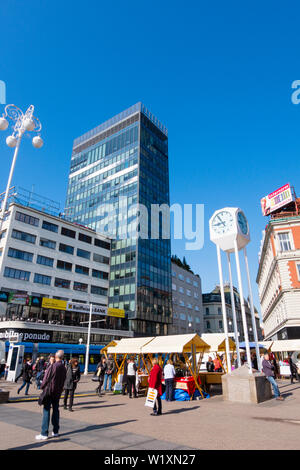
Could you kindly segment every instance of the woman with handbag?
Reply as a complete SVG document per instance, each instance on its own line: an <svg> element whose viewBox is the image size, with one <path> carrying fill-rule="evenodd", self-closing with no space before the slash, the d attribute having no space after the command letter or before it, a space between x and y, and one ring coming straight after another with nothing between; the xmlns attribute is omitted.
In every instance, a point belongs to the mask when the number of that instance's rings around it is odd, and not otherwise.
<svg viewBox="0 0 300 470"><path fill-rule="evenodd" d="M74 358L73 358L68 365L67 369L66 378L64 386L64 410L69 409L70 413L72 410L75 390L80 379L81 374L80 373L80 369L78 363L78 359ZM69 393L70 397L69 408L67 408L67 404Z"/></svg>
<svg viewBox="0 0 300 470"><path fill-rule="evenodd" d="M97 367L97 370L96 375L98 378L99 384L96 390L96 392L99 396L100 398L101 394L101 390L104 380L104 376L107 369L106 359L103 357Z"/></svg>

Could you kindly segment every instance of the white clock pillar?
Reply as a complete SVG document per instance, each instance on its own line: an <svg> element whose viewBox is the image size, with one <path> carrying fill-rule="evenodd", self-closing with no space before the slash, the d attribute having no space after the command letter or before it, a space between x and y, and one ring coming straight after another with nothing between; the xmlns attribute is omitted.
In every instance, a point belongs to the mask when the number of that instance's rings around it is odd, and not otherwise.
<svg viewBox="0 0 300 470"><path fill-rule="evenodd" d="M209 221L211 241L217 245L217 253L223 314L224 322L224 331L227 339L226 344L226 352L228 358L229 353L227 320L222 269L221 255L220 250L226 251L227 255L229 274L232 311L236 346L238 357L238 362L240 366L239 341L237 327L236 313L233 289L230 253L235 253L239 292L240 293L241 309L245 342L246 348L247 359L249 367L249 374L252 374L250 349L244 299L239 257L239 251L244 249L250 302L250 307L254 334L258 367L261 370L259 351L257 340L257 334L253 301L247 256L246 253L246 246L250 240L249 226L246 218L242 210L238 208L226 207L215 212Z"/></svg>

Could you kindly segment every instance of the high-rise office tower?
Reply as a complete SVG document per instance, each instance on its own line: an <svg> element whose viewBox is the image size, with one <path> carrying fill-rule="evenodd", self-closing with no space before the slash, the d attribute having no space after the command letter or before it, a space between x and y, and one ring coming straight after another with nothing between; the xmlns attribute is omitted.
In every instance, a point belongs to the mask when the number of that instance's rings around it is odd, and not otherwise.
<svg viewBox="0 0 300 470"><path fill-rule="evenodd" d="M74 140L66 202L66 216L73 221L84 225L111 236L113 240L112 245L109 290L109 307L124 308L127 314L128 327L137 335L163 335L169 333L169 326L172 322L170 238L162 237L162 213L159 218L159 230L153 230L151 239L151 205L169 205L168 136L166 128L145 107L142 103L138 103L78 138ZM148 221L139 224L136 217L140 203L148 209Z"/></svg>

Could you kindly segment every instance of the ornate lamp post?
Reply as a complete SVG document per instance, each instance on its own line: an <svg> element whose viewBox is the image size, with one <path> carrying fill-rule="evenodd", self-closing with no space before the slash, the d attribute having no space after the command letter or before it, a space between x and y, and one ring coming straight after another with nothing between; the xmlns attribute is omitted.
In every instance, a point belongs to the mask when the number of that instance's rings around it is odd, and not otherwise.
<svg viewBox="0 0 300 470"><path fill-rule="evenodd" d="M12 178L19 149L22 138L25 132L34 132L38 134L32 138L32 143L35 148L41 148L43 145L43 140L40 136L39 133L42 127L41 122L33 114L34 110L34 106L31 104L24 114L17 106L10 104L5 107L5 111L0 120L0 130L5 131L9 125L9 121L12 121L13 133L6 138L6 144L10 147L15 149L14 155L8 180L4 200L1 208L0 223L0 230L1 230L7 203L8 196Z"/></svg>

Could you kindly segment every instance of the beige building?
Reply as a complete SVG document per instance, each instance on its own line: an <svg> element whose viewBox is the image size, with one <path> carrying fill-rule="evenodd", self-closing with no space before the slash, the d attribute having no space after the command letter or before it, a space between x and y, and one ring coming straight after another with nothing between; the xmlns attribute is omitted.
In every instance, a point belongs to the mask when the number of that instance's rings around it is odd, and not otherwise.
<svg viewBox="0 0 300 470"><path fill-rule="evenodd" d="M257 278L261 307L262 316L264 325L264 334L266 339L296 339L300 338L300 216L295 212L284 212L273 214L263 234L261 249L259 256L259 266ZM296 203L296 208L300 206Z"/></svg>

